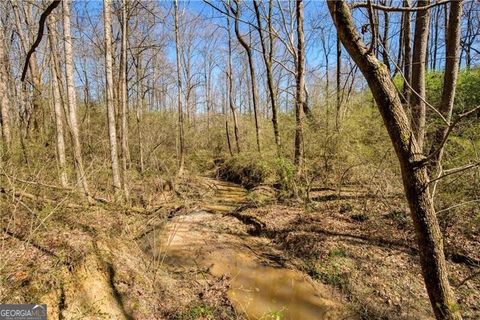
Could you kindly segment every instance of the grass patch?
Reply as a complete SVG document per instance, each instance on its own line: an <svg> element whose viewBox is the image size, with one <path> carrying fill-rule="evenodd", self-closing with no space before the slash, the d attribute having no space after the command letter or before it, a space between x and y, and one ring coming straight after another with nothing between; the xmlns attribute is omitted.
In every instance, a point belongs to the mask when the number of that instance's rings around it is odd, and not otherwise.
<svg viewBox="0 0 480 320"><path fill-rule="evenodd" d="M338 288L343 289L348 285L348 281L347 274L341 270L338 265L329 263L325 265L320 266L315 263L311 261L306 263L304 267L304 271L311 277L315 280L319 281L325 284L334 286Z"/></svg>
<svg viewBox="0 0 480 320"><path fill-rule="evenodd" d="M343 248L337 248L330 250L328 255L329 255L330 258L340 257L343 258L347 257L347 251Z"/></svg>
<svg viewBox="0 0 480 320"><path fill-rule="evenodd" d="M179 320L187 320L206 319L215 319L213 310L210 306L206 305L198 305L186 311L179 313L175 318Z"/></svg>
<svg viewBox="0 0 480 320"><path fill-rule="evenodd" d="M272 311L263 315L259 320L280 320L285 318L285 315L283 310L280 310L276 311Z"/></svg>

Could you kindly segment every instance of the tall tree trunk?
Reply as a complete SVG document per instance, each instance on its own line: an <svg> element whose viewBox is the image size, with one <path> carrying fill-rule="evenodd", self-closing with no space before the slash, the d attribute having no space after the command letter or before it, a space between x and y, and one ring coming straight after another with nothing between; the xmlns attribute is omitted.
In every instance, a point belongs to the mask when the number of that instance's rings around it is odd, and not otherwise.
<svg viewBox="0 0 480 320"><path fill-rule="evenodd" d="M183 174L184 168L185 157L184 152L185 152L184 141L184 116L181 98L182 94L182 84L180 72L180 50L178 22L178 0L174 0L175 29L176 58L177 83L178 89L177 103L178 119L179 148L179 166L178 173L179 175Z"/></svg>
<svg viewBox="0 0 480 320"><path fill-rule="evenodd" d="M405 47L404 43L404 39L403 26L405 25L404 20L404 15L402 14L400 21L400 28L398 38L398 48L396 60L396 65L392 77L395 78L398 72L402 72L402 71L404 67L404 60L403 62L404 54L404 47Z"/></svg>
<svg viewBox="0 0 480 320"><path fill-rule="evenodd" d="M233 98L233 82L232 59L232 45L231 36L230 19L227 15L227 20L228 42L228 70L227 74L228 78L228 92L229 106L232 113L234 130L235 141L237 149L237 153L241 152L240 146L239 135L238 120L237 122L236 109L235 104Z"/></svg>
<svg viewBox="0 0 480 320"><path fill-rule="evenodd" d="M73 62L72 41L70 27L70 1L67 0L62 1L63 13L64 43L65 64L66 86L67 99L69 108L69 115L73 145L73 151L77 177L77 182L81 185L86 196L91 202L89 188L83 162L82 150L80 142L80 136L79 127L77 121L77 111L75 85L73 71Z"/></svg>
<svg viewBox="0 0 480 320"><path fill-rule="evenodd" d="M111 14L111 0L104 0L104 11L103 9L104 18L105 55L106 97L108 130L109 136L112 176L115 195L117 200L122 198L122 189L118 157L116 124L114 100L113 68L112 53L112 29L111 25L112 21Z"/></svg>
<svg viewBox="0 0 480 320"><path fill-rule="evenodd" d="M335 127L337 131L340 129L340 123L341 105L342 101L341 100L341 77L342 61L341 57L342 49L342 45L340 40L337 35L336 50L336 106L335 123Z"/></svg>
<svg viewBox="0 0 480 320"><path fill-rule="evenodd" d="M253 1L257 22L257 29L259 34L262 50L262 54L266 69L267 75L267 82L269 93L270 102L272 110L272 122L275 142L277 150L277 154L280 155L281 153L281 146L279 130L278 125L278 113L277 106L275 89L273 79L273 73L272 69L273 61L273 34L271 18L272 14L273 6L272 0L269 0L269 8L267 18L267 24L269 32L269 48L268 52L262 30L263 29L261 20L259 7L258 0Z"/></svg>
<svg viewBox="0 0 480 320"><path fill-rule="evenodd" d="M56 40L57 33L56 32L57 26L52 14L47 18L48 20L47 25L51 56L50 63L50 69L52 85L54 113L56 132L56 146L58 166L59 170L60 182L63 187L68 187L68 182L65 146L64 114L64 110L61 97L59 81L58 59L57 55L58 51Z"/></svg>
<svg viewBox="0 0 480 320"><path fill-rule="evenodd" d="M8 93L8 80L9 80L7 67L8 63L8 57L5 51L4 40L4 30L0 30L0 124L2 128L2 136L4 147L8 154L10 150L12 142L11 137L11 126L9 112L10 114L10 101Z"/></svg>
<svg viewBox="0 0 480 320"><path fill-rule="evenodd" d="M127 120L128 108L127 65L128 25L127 8L128 0L123 0L122 7L122 33L121 56L120 70L121 96L121 106L120 110L121 118L121 144L122 178L122 185L125 198L128 199L129 195L127 180L127 170L130 160L130 156L128 144L128 124Z"/></svg>
<svg viewBox="0 0 480 320"><path fill-rule="evenodd" d="M443 241L428 187L429 182L426 167L422 165L416 165L421 157L421 151L402 105L394 84L385 66L381 64L362 42L361 37L355 28L350 10L344 0L328 1L328 7L339 35L346 49L365 77L375 99L400 163L405 193L410 207L411 214L415 228L423 276L433 310L437 319L462 319L456 304L456 300L448 282L447 270L443 248Z"/></svg>
<svg viewBox="0 0 480 320"><path fill-rule="evenodd" d="M412 118L412 125L420 152L423 152L425 136L426 106L424 100L426 96L425 78L426 74L426 63L428 42L430 13L428 9L426 10L420 10L416 12L415 31L412 64L412 82L411 84L414 91L411 96ZM430 4L430 0L419 0L417 3L417 7L423 7Z"/></svg>
<svg viewBox="0 0 480 320"><path fill-rule="evenodd" d="M140 171L142 174L145 170L144 160L143 139L142 121L144 106L144 88L143 83L142 62L142 58L140 48L138 51L136 58L137 61L136 66L137 88L137 95L136 116L137 134L139 153L139 161Z"/></svg>
<svg viewBox="0 0 480 320"><path fill-rule="evenodd" d="M297 44L296 57L297 61L296 66L296 93L295 116L296 125L295 130L294 163L297 169L297 176L301 176L303 169L303 158L304 154L303 145L303 119L304 117L303 108L305 101L305 58L304 35L303 23L304 13L303 0L297 0L296 5L297 39Z"/></svg>
<svg viewBox="0 0 480 320"><path fill-rule="evenodd" d="M441 9L438 6L436 9L435 7L435 15L434 28L433 26L434 32L434 36L432 42L432 48L433 52L432 57L432 63L431 61L432 66L432 70L436 71L437 65L437 59L438 43L439 23Z"/></svg>
<svg viewBox="0 0 480 320"><path fill-rule="evenodd" d="M330 42L330 36L329 31L327 36L325 28L321 28L320 39L325 61L325 109L326 113L325 118L325 125L327 132L329 132L330 112L330 55L331 47L329 46Z"/></svg>
<svg viewBox="0 0 480 320"><path fill-rule="evenodd" d="M402 29L404 45L404 69L403 71L404 75L404 79L403 94L406 105L410 107L411 94L411 90L409 86L411 85L412 64L411 43L411 31L410 12L407 11L403 13L403 23ZM410 0L403 0L403 7L410 7Z"/></svg>
<svg viewBox="0 0 480 320"><path fill-rule="evenodd" d="M448 122L450 122L452 115L459 68L460 52L461 22L463 1L452 1L450 7L448 29L445 35L446 39L445 62L445 70L442 94L439 110ZM432 172L439 165L443 155L443 147L442 142L447 133L448 127L439 127L434 134L431 148L431 152L436 152L431 165Z"/></svg>
<svg viewBox="0 0 480 320"><path fill-rule="evenodd" d="M258 118L258 93L256 83L256 78L254 65L253 58L253 53L250 44L248 44L240 33L239 27L240 11L240 0L235 0L236 4L236 10L234 10L235 18L235 32L238 40L244 49L247 55L248 63L249 67L251 88L253 101L253 106L256 138L257 151L261 153L260 136L260 132Z"/></svg>
<svg viewBox="0 0 480 320"><path fill-rule="evenodd" d="M230 87L230 77L228 71L225 73L226 77L225 82L226 86L224 103L222 109L223 114L225 119L225 124L226 140L230 156L233 156L233 154L230 136L229 127L228 115L227 108L227 104L230 104L230 91L229 93Z"/></svg>

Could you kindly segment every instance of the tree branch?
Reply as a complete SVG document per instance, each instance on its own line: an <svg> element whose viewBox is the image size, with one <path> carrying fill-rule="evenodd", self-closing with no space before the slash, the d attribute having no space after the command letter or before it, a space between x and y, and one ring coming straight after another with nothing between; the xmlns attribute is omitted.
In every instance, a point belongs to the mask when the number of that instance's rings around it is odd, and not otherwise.
<svg viewBox="0 0 480 320"><path fill-rule="evenodd" d="M480 161L475 163L466 165L461 167L445 170L443 175L441 175L436 178L429 181L429 183L431 183L439 180L442 179L447 176L465 171L476 167L480 166Z"/></svg>
<svg viewBox="0 0 480 320"><path fill-rule="evenodd" d="M437 6L443 5L456 0L443 0L426 6L420 7L393 7L376 4L372 4L372 8L378 10L380 10L388 12L411 12L427 10ZM369 1L365 3L355 3L351 5L351 9L362 8L366 8L370 7L370 1Z"/></svg>
<svg viewBox="0 0 480 320"><path fill-rule="evenodd" d="M45 23L46 19L55 8L60 4L61 0L54 0L45 10L41 15L39 22L38 32L37 33L37 37L35 41L32 45L26 56L26 57L22 73L21 79L22 83L25 79L29 64L30 59L33 54L40 43L42 39L45 27Z"/></svg>
<svg viewBox="0 0 480 320"><path fill-rule="evenodd" d="M419 161L419 164L424 164L426 163L435 157L443 148L451 133L455 127L461 120L474 113L475 112L480 110L480 106L478 106L458 116L452 123L448 125L448 128L442 140L437 149L436 149L423 159Z"/></svg>

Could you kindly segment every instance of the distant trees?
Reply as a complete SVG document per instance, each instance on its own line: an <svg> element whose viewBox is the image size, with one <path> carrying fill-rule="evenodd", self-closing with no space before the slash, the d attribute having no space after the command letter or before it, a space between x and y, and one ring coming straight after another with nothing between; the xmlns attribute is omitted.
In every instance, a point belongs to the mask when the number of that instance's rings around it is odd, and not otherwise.
<svg viewBox="0 0 480 320"><path fill-rule="evenodd" d="M323 132L322 122L308 121L312 116L325 121L327 135L333 137L343 132L342 121L348 118L351 92L364 92L364 81L355 75L357 68L345 53L329 19L315 20L317 11L325 11L327 3L313 2L312 17L304 10L302 1L262 1L244 2L223 0L215 10L224 14L210 21L209 11L194 13L175 2L116 1L105 0L103 14L86 6L70 6L70 1L61 1L64 27L57 30L53 17L48 19L48 46L31 54L24 82L18 82L21 66L13 57L26 55L34 38L36 21L52 0L36 6L24 0L1 3L2 38L0 80L2 147L9 153L18 143L26 164L31 149L29 143L52 139L51 148L55 147L59 185L68 186L69 164L73 164L78 186L84 194L90 194L86 168L97 161L95 135L102 134L108 139L109 180L118 199L128 197L128 178L134 177L129 170L135 168L142 174L155 170L165 170L165 164L151 165L156 151L171 148L172 160L181 172L189 168L190 150L197 142L193 134L205 127L209 150L220 156L262 151L262 156L271 156L269 144L275 147L276 155L294 162L299 176L310 151L308 136ZM389 74L404 78L402 104L419 150L434 153L428 164L430 173L441 173L442 148L451 131L449 124L454 121L454 91L458 66L475 66L478 20L475 14L477 3L463 3L464 13L461 19L462 6L458 2L441 4L427 0L416 2L405 0L394 9L390 0L352 3L351 7L372 8L373 26L362 25L362 38L367 39L375 31L375 56L384 64L390 64ZM441 103L432 106L426 99L425 80L427 66L446 71ZM172 141L166 141L146 130L156 117L175 118L175 124L155 129L172 131ZM106 110L104 131L97 132L90 126L98 121L97 110ZM448 26L445 50L441 45L443 24ZM328 121L335 122L336 132L328 132ZM425 122L432 117L439 123L428 127ZM265 118L271 120L270 130L266 130ZM49 131L49 116L54 130ZM367 16L356 21L366 22ZM221 122L221 132L215 131ZM454 50L459 42L460 52Z"/></svg>

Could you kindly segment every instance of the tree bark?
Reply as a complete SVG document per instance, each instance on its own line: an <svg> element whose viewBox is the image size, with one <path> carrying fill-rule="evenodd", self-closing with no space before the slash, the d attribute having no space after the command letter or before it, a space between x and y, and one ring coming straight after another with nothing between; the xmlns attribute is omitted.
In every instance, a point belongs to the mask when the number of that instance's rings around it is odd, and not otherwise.
<svg viewBox="0 0 480 320"><path fill-rule="evenodd" d="M111 14L111 0L104 0L104 26L105 48L105 56L106 92L107 118L110 148L111 164L113 184L115 195L117 200L122 198L122 189L118 157L117 142L116 121L115 117L113 73L112 48L112 41L111 37L112 31L111 25L112 21Z"/></svg>
<svg viewBox="0 0 480 320"><path fill-rule="evenodd" d="M439 110L448 122L450 122L452 115L458 77L460 54L461 21L463 1L454 1L450 3L450 8L448 28L446 32L445 70L442 94ZM435 153L431 163L431 169L432 171L439 166L439 164L443 156L443 147L442 142L449 128L445 125L444 127L438 128L434 134L431 149L431 153Z"/></svg>
<svg viewBox="0 0 480 320"><path fill-rule="evenodd" d="M226 78L225 80L226 88L225 92L224 103L222 107L222 112L225 119L225 129L227 146L229 151L230 156L233 156L233 154L230 136L229 127L228 114L227 110L227 106L230 102L230 94L229 90L230 86L230 82L229 84L230 78L227 70L225 74Z"/></svg>
<svg viewBox="0 0 480 320"><path fill-rule="evenodd" d="M179 148L179 165L178 174L183 175L185 158L184 151L184 116L181 98L182 92L182 84L180 72L180 53L179 40L178 17L178 0L174 0L175 29L176 58L177 83L178 89L177 103L178 121Z"/></svg>
<svg viewBox="0 0 480 320"><path fill-rule="evenodd" d="M235 18L235 32L238 40L244 49L247 55L248 62L250 75L250 80L253 102L253 106L255 127L257 150L260 154L261 151L260 138L260 132L258 118L258 93L256 83L256 78L254 65L253 58L253 54L251 46L245 40L241 34L239 29L240 9L240 0L235 0L236 4L236 10L234 10Z"/></svg>
<svg viewBox="0 0 480 320"><path fill-rule="evenodd" d="M434 36L432 40L432 54L431 69L435 71L437 68L437 59L438 43L439 23L441 8L437 7L436 9L435 7L435 12L434 19L435 19L433 28L434 32Z"/></svg>
<svg viewBox="0 0 480 320"><path fill-rule="evenodd" d="M233 98L233 87L232 54L232 45L231 36L230 23L230 19L227 15L227 20L228 42L228 70L227 74L228 78L228 92L229 106L232 113L233 120L234 132L235 141L237 149L237 153L241 152L240 146L239 135L239 131L237 118L236 113L236 109Z"/></svg>
<svg viewBox="0 0 480 320"><path fill-rule="evenodd" d="M305 89L304 91L305 83L305 58L304 35L303 23L304 15L303 0L297 0L296 3L297 38L297 52L296 56L297 60L296 67L296 93L295 116L295 130L294 163L297 169L297 176L301 176L303 169L303 159L304 155L303 144L303 119L304 117L303 108L305 101Z"/></svg>
<svg viewBox="0 0 480 320"><path fill-rule="evenodd" d="M139 48L136 58L137 61L136 66L137 88L137 95L136 116L137 134L139 153L139 165L140 171L142 174L145 170L144 159L143 137L142 122L144 106L144 87L143 83L142 60L142 56Z"/></svg>
<svg viewBox="0 0 480 320"><path fill-rule="evenodd" d="M128 144L128 124L127 120L128 110L127 64L128 27L127 6L128 0L123 0L121 18L122 16L122 34L121 55L120 72L121 94L121 106L120 110L121 118L121 144L122 178L122 185L125 198L128 199L129 195L127 180L127 170L130 160L130 156Z"/></svg>
<svg viewBox="0 0 480 320"><path fill-rule="evenodd" d="M342 45L340 40L337 35L336 52L336 104L335 125L335 129L338 131L340 128L340 123L341 105L342 101L341 100L341 75L342 61L341 57L342 49Z"/></svg>
<svg viewBox="0 0 480 320"><path fill-rule="evenodd" d="M77 113L76 96L73 69L73 58L72 41L70 27L70 5L69 0L62 1L63 15L64 41L65 67L67 101L68 103L69 115L73 145L73 152L78 184L81 185L85 194L90 201L90 195L89 188L83 162L82 149L80 142L80 133L77 121Z"/></svg>
<svg viewBox="0 0 480 320"><path fill-rule="evenodd" d="M346 49L365 77L375 99L400 163L405 193L408 201L416 233L417 242L419 247L420 259L424 280L434 313L437 319L462 319L448 281L447 270L443 248L443 240L430 195L428 186L429 182L426 167L417 165L420 155L420 148L402 105L394 84L391 79L387 69L362 42L360 34L356 31L352 16L348 5L342 0L328 1L328 7L339 35Z"/></svg>
<svg viewBox="0 0 480 320"><path fill-rule="evenodd" d="M389 55L388 49L389 51L389 26L390 28L389 19L389 13L386 11L383 12L384 16L384 24L383 37L382 41L383 43L382 54L383 62L387 67L388 70L391 71ZM383 4L386 4L386 1L384 1Z"/></svg>
<svg viewBox="0 0 480 320"><path fill-rule="evenodd" d="M68 187L68 178L66 170L67 169L66 158L65 143L64 136L65 138L64 121L64 109L62 105L62 101L60 92L59 77L57 66L58 66L58 59L57 55L58 49L56 39L57 34L56 31L57 26L53 17L49 16L47 19L48 36L49 40L51 56L50 63L50 69L52 85L53 99L56 134L56 146L58 166L59 170L60 182L63 187Z"/></svg>
<svg viewBox="0 0 480 320"><path fill-rule="evenodd" d="M262 50L262 54L266 69L267 75L267 82L269 93L270 102L272 110L272 122L275 142L277 150L277 154L280 155L281 153L281 146L279 130L278 125L278 114L275 88L273 80L273 73L272 69L273 61L273 34L271 18L273 7L272 0L269 0L269 9L267 17L267 24L269 32L269 48L268 53L262 30L263 29L261 20L259 7L258 0L253 1L257 22L257 29L259 34Z"/></svg>
<svg viewBox="0 0 480 320"><path fill-rule="evenodd" d="M411 97L412 119L412 125L420 152L423 152L425 136L426 106L424 100L426 96L425 78L426 74L426 63L428 42L430 13L428 9L426 10L420 10L416 12L415 31L412 64L412 78L411 86L414 91ZM417 7L423 7L430 4L430 0L419 0L417 3Z"/></svg>
<svg viewBox="0 0 480 320"><path fill-rule="evenodd" d="M410 106L411 90L409 85L411 85L412 64L411 45L411 31L410 12L407 11L403 13L403 24L402 28L404 47L404 69L403 71L404 75L404 79L403 94L404 100L407 106ZM403 7L410 7L410 0L403 0Z"/></svg>
<svg viewBox="0 0 480 320"><path fill-rule="evenodd" d="M2 129L2 137L4 146L7 153L10 151L11 145L11 132L10 115L9 117L10 109L10 99L8 93L8 72L7 68L8 62L8 57L5 51L4 43L4 31L0 29L0 122Z"/></svg>

